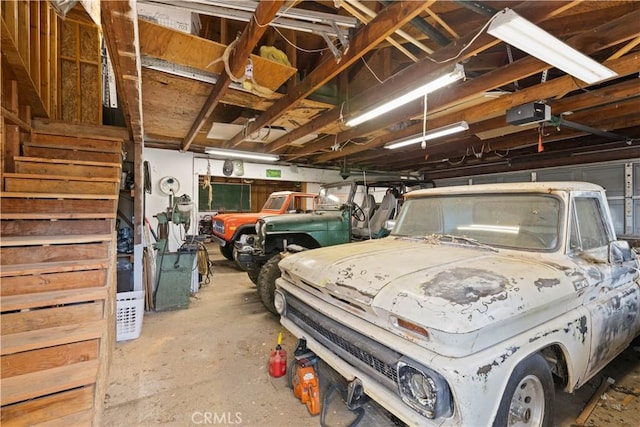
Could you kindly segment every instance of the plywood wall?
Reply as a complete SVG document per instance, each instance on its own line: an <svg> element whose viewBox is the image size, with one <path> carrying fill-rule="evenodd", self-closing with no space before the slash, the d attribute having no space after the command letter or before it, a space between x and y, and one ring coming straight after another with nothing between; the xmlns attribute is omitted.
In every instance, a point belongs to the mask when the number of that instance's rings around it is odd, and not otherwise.
<svg viewBox="0 0 640 427"><path fill-rule="evenodd" d="M89 21L82 21L68 17L60 23L60 89L61 111L60 119L68 122L88 124L102 124L101 83L100 32L96 25Z"/></svg>

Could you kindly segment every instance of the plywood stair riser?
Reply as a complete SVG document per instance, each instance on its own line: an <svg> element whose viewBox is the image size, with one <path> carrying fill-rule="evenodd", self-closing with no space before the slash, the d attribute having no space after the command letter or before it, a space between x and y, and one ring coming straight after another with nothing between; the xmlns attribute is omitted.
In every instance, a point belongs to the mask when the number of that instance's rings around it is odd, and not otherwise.
<svg viewBox="0 0 640 427"><path fill-rule="evenodd" d="M104 286L107 275L106 267L105 269L86 270L44 273L40 273L3 277L0 289L0 296L5 297L15 295L24 295L42 292L46 292L66 290L72 290L84 288Z"/></svg>
<svg viewBox="0 0 640 427"><path fill-rule="evenodd" d="M114 230L115 226L115 221L111 219L82 219L30 220L3 221L0 222L0 234L4 237L33 236L50 236L59 235L63 233L67 235L106 234Z"/></svg>
<svg viewBox="0 0 640 427"><path fill-rule="evenodd" d="M109 257L110 244L107 242L99 243L75 244L57 246L13 247L4 247L0 249L0 265L5 266L19 264L29 264L74 261L79 261L97 259L105 259Z"/></svg>
<svg viewBox="0 0 640 427"><path fill-rule="evenodd" d="M119 191L119 179L97 178L69 177L50 176L44 175L8 173L4 175L5 183L5 191L10 192L32 192L55 193L79 193L102 194L114 194L114 192Z"/></svg>
<svg viewBox="0 0 640 427"><path fill-rule="evenodd" d="M96 162L73 160L52 160L39 158L25 157L16 157L16 173L25 174L29 173L34 174L61 176L76 176L93 177L118 178L121 171L121 165L116 163Z"/></svg>
<svg viewBox="0 0 640 427"><path fill-rule="evenodd" d="M85 138L32 132L21 147L22 156L14 157L15 173L4 173L0 209L0 275L2 282L0 289L0 422L3 426L81 426L98 425L106 387L107 369L115 337L115 285L117 253L115 223L121 174L122 141L111 138Z"/></svg>
<svg viewBox="0 0 640 427"><path fill-rule="evenodd" d="M77 160L90 160L103 162L116 163L122 161L122 154L116 153L108 153L79 150L74 150L54 148L44 147L38 147L25 145L23 148L23 152L24 156L54 158L58 159Z"/></svg>
<svg viewBox="0 0 640 427"><path fill-rule="evenodd" d="M75 195L53 194L48 195L62 197L60 198L45 198L32 196L32 198L18 197L13 197L17 193L2 193L0 197L2 197L2 202L0 205L0 219L71 219L75 218L98 219L111 219L115 218L117 207L117 200L114 196L110 199L99 200L93 199L79 199L67 198ZM44 196L43 193L38 196Z"/></svg>
<svg viewBox="0 0 640 427"><path fill-rule="evenodd" d="M70 426L75 425L86 426L91 424L91 416L93 404L94 386L86 386L80 388L25 402L6 406L1 409L0 414L0 423L5 427L23 427L33 425L42 425L39 423L48 421L52 413L59 415L59 422L55 425L64 426ZM64 418L78 414L84 414L84 419L73 422Z"/></svg>
<svg viewBox="0 0 640 427"><path fill-rule="evenodd" d="M62 148L72 150L80 150L101 152L122 153L122 144L121 140L109 138L92 138L49 134L41 132L32 132L30 141L25 143L25 146L32 146L54 148Z"/></svg>

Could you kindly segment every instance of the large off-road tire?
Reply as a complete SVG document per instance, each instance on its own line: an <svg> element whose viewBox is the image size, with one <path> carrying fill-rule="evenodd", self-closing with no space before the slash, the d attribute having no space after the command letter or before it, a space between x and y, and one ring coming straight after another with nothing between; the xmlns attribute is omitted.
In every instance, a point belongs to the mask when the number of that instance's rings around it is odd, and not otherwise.
<svg viewBox="0 0 640 427"><path fill-rule="evenodd" d="M220 246L220 251L223 256L227 259L232 261L234 260L233 255L233 246L234 248L233 242L229 242L224 246Z"/></svg>
<svg viewBox="0 0 640 427"><path fill-rule="evenodd" d="M555 389L551 372L547 362L540 353L536 353L523 360L514 370L507 384L493 425L497 427L508 426L541 426L548 427L553 426L553 418L554 410L553 406Z"/></svg>
<svg viewBox="0 0 640 427"><path fill-rule="evenodd" d="M258 284L258 279L261 271L260 267L250 269L246 270L249 277L253 284L257 286Z"/></svg>
<svg viewBox="0 0 640 427"><path fill-rule="evenodd" d="M266 309L274 315L278 315L274 303L275 280L281 276L281 273L277 263L283 258L279 254L274 256L265 263L261 269L258 278L257 289L261 300Z"/></svg>

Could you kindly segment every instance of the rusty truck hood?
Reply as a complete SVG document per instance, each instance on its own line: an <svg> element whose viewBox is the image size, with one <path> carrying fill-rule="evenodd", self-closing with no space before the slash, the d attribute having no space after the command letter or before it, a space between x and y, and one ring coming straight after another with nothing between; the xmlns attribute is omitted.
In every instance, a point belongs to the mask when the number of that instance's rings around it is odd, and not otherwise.
<svg viewBox="0 0 640 427"><path fill-rule="evenodd" d="M437 343L440 339L452 356L478 351L491 345L495 339L503 339L528 329L570 309L566 304L578 304L574 282L585 279L572 265L566 265L566 258L549 254L518 253L517 251L495 250L474 246L389 237L384 239L323 248L285 258L279 265L292 277L315 288L327 296L326 301L342 306L376 324L415 341L420 340L392 325L396 317L424 327L430 334L429 340L421 344L443 354Z"/></svg>

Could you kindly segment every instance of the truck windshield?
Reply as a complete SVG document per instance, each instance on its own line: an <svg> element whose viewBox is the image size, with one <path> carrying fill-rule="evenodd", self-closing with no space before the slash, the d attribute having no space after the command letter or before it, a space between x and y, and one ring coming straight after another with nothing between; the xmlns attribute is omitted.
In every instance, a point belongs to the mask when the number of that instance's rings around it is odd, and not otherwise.
<svg viewBox="0 0 640 427"><path fill-rule="evenodd" d="M280 210L282 207L287 197L285 196L270 196L268 200L265 203L262 209L265 210Z"/></svg>
<svg viewBox="0 0 640 427"><path fill-rule="evenodd" d="M405 200L392 234L396 236L417 237L427 237L435 235L457 236L474 240L487 245L514 249L547 251L555 249L559 241L559 227L561 215L562 203L557 197L541 194L502 194L498 195L484 194L460 194L449 196L436 196Z"/></svg>
<svg viewBox="0 0 640 427"><path fill-rule="evenodd" d="M342 206L350 201L349 198L351 194L352 186L351 184L345 184L343 185L323 187L320 190L316 210L338 210Z"/></svg>

